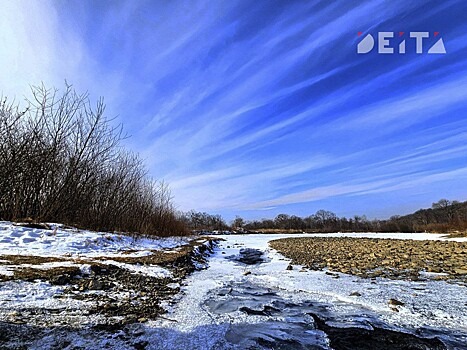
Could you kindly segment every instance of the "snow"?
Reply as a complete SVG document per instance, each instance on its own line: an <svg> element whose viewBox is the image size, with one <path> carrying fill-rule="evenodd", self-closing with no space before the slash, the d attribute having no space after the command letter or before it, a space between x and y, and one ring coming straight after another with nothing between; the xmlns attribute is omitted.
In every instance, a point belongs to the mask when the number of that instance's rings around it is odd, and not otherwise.
<svg viewBox="0 0 467 350"><path fill-rule="evenodd" d="M79 267L85 272L89 270L89 264L99 258L99 262L124 268L133 272L159 278L172 276L170 271L155 265L142 266L115 261L111 258L123 256L129 258L150 255L155 250L161 250L168 253L172 253L183 245L187 244L194 237L143 238L136 239L122 234L98 232L63 228L63 225L51 224L52 230L28 228L14 225L10 222L2 221L0 225L0 255L16 255L50 257L59 257L67 261L56 261L39 264L2 265L9 262L5 260L0 260L0 275L12 276L15 269L19 268L48 269L59 267Z"/></svg>
<svg viewBox="0 0 467 350"><path fill-rule="evenodd" d="M122 263L112 259L123 256L127 258L151 255L153 250L171 252L190 242L194 237L143 238L137 239L117 233L108 233L64 228L62 225L52 224L53 230L37 229L17 226L9 222L1 221L0 226L0 255L5 256L0 261L0 275L13 277L15 269L26 268L44 270L62 267L79 267L84 275L91 274L90 265L96 263L114 265L136 273L159 278L171 277L172 273L167 269L154 265L143 265ZM88 311L93 305L89 302L76 299L65 293L64 287L54 286L47 282L8 281L0 283L0 321L7 321L12 314L26 312L35 309L56 309L60 314L41 320L41 315L34 317L35 322L39 321L48 326L62 322L75 327L93 322L104 316L90 316ZM60 261L54 261L42 263L27 263L19 264L11 263L8 257L13 258L17 255L30 257L33 262L36 256L56 258ZM99 293L102 291L89 291L88 293Z"/></svg>
<svg viewBox="0 0 467 350"><path fill-rule="evenodd" d="M8 276L13 276L16 269L21 268L29 268L43 270L51 269L61 267L78 267L84 270L90 265L85 264L81 264L71 261L55 261L39 264L26 264L16 265L12 264L6 265L0 265L0 274Z"/></svg>
<svg viewBox="0 0 467 350"><path fill-rule="evenodd" d="M11 266L6 266L0 265L0 275L13 276L14 274L12 270Z"/></svg>
<svg viewBox="0 0 467 350"><path fill-rule="evenodd" d="M150 250L159 250L175 248L188 243L193 237L143 238L136 239L123 234L115 233L89 231L64 228L60 225L52 224L55 229L50 230L30 228L14 225L10 222L3 222L0 222L0 255L25 255L48 256L68 256L93 257L105 255L108 256L119 256L122 252L126 252L126 257L141 256L151 254Z"/></svg>
<svg viewBox="0 0 467 350"><path fill-rule="evenodd" d="M108 265L112 265L129 270L135 273L140 273L149 276L159 278L167 278L172 277L172 273L166 269L156 265L148 265L128 264L119 262L112 260L104 260L100 262Z"/></svg>
<svg viewBox="0 0 467 350"><path fill-rule="evenodd" d="M439 280L409 281L379 278L374 281L344 274L336 278L323 271L303 270L300 265L287 270L290 261L268 246L270 240L289 237L353 237L446 240L444 235L421 233L415 234L336 233L332 234L297 234L225 235L209 261L209 268L194 273L185 280L170 284L171 288L182 288L176 299L177 303L169 302L164 304L169 313L162 318L131 326L136 335L134 341L148 341L148 349L242 349L251 347L251 337L258 336L284 338L290 335L299 336L307 344L315 344L327 349L328 341L325 334L315 329L304 330L298 326L307 320L293 314L282 316L265 316L249 315L239 310L239 305L255 308L259 305L270 305L274 302L290 302L299 305L313 302L313 312L330 318L329 325L344 327L354 326L368 328L376 326L439 337L448 344L467 343L467 294L464 286ZM79 266L84 272L89 271L89 261L99 257L101 263L112 264L132 271L158 277L171 277L170 272L158 266L143 266L118 262L112 259L124 253L127 257L151 254L151 250L173 251L193 238L142 239L137 241L121 234L71 230L58 226L55 236L52 230L40 230L15 226L8 222L0 222L0 255L22 254L69 258L69 261L26 265L31 268L45 269L60 266ZM0 321L7 321L12 313L37 308L65 310L61 320L75 327L92 322L99 317L85 314L89 305L84 301L68 298L63 295L63 287L53 286L46 282L11 281L0 283ZM66 335L74 345L86 348L124 348L118 334L111 338L93 339L89 333L78 331ZM244 248L254 248L264 252L264 262L256 265L244 265L233 259ZM405 302L396 313L387 305L390 298ZM53 341L45 338L34 344L38 348L52 348ZM10 274L16 266L0 264L0 274ZM221 292L225 289L237 292L233 298ZM361 296L349 296L356 291ZM287 324L287 331L282 327Z"/></svg>
<svg viewBox="0 0 467 350"><path fill-rule="evenodd" d="M206 300L213 300L213 292L222 288L246 284L261 289L274 291L285 300L298 303L311 300L328 305L327 312L334 316L332 325L343 327L356 326L366 327L370 323L392 329L415 333L418 328L431 335L430 330L448 342L467 342L467 294L464 286L433 280L419 282L379 278L376 282L354 276L340 274L338 279L326 274L325 271L303 271L300 266L295 266L292 271L285 270L290 262L267 245L270 240L288 237L303 237L322 236L309 234L279 235L266 235L235 235L221 236L224 240L210 261L209 269L195 273L185 281L186 285L182 288L184 295L174 308L170 309L167 317L173 321L159 320L151 322L147 328L147 339L161 339L160 344L177 344L172 348L210 349L226 347L225 339L232 325L257 324L265 320L262 316L247 316L234 308L224 313L216 313L207 309ZM259 265L247 266L235 262L231 257L239 254L239 250L246 247L260 249L266 253L265 262ZM350 234L351 237L409 238L418 239L445 239L442 235L422 234L391 234ZM388 300L392 298L402 301L405 305L399 307L399 312L394 312L388 305ZM362 296L349 296L353 292L359 292ZM248 305L249 299L244 299L243 304ZM344 234L333 234L325 236L340 236ZM231 348L241 348L241 344L236 345Z"/></svg>

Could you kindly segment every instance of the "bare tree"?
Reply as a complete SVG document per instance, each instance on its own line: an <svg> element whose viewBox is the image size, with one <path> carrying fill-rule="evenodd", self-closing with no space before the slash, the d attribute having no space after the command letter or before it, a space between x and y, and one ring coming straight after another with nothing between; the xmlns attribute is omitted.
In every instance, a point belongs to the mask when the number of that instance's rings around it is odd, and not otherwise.
<svg viewBox="0 0 467 350"><path fill-rule="evenodd" d="M102 98L92 107L87 94L77 94L70 85L66 85L64 92L60 94L57 89L48 89L43 85L32 88L32 98L27 101L28 107L22 111L4 98L0 104L0 206L0 218L8 220L20 220L28 217L38 221L56 221L99 230L115 230L159 235L184 234L187 230L175 213L167 184L149 178L141 160L136 154L123 150L120 144L123 137L121 126L115 126L112 120L105 117L105 106Z"/></svg>

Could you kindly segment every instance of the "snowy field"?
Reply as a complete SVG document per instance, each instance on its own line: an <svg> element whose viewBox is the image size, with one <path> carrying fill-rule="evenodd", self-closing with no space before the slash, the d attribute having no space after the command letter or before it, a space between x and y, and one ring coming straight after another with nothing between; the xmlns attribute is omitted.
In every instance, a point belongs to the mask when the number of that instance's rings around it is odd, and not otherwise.
<svg viewBox="0 0 467 350"><path fill-rule="evenodd" d="M163 318L135 324L112 335L87 332L75 324L71 330L57 330L48 337L36 340L33 347L43 349L52 348L57 336L69 340L68 350L78 346L85 348L109 348L130 349L126 337L147 349L269 349L272 341L290 345L282 349L330 348L327 334L315 327L312 314L326 321L327 325L338 328L355 327L365 329L382 328L416 335L425 338L438 338L450 349L462 349L467 342L467 295L465 286L437 280L409 281L380 278L373 280L348 275L306 270L299 266L288 269L289 261L268 246L268 241L279 238L325 236L310 234L268 235L226 235L209 260L209 268L194 273L181 282L181 291L176 297L177 302L163 304L168 311ZM79 232L58 228L56 232L18 227L4 221L0 226L0 255L18 254L91 259L104 256L109 261L125 252L136 256L151 254L151 250L164 249L169 252L188 242L189 238L177 238L137 241L121 235L85 231ZM64 289L59 286L52 286L45 282L25 282L12 281L0 283L0 307L3 321L7 320L6 312L35 307L79 310L79 305L68 306L66 300L56 298ZM443 235L425 234L344 234L351 237L421 239L445 239ZM250 265L237 261L243 248L257 249L263 262ZM161 267L127 266L137 273L154 274L165 273ZM391 298L405 303L396 312L388 303ZM65 262L53 262L35 268L48 268ZM8 274L8 267L2 266L0 273ZM343 236L343 234L333 234L328 236ZM80 303L79 299L68 302ZM71 260L65 264L75 264ZM77 319L83 321L86 317Z"/></svg>
<svg viewBox="0 0 467 350"><path fill-rule="evenodd" d="M191 239L184 237L173 237L157 239L140 239L136 240L131 237L120 234L112 233L106 233L65 228L58 224L50 224L53 230L38 229L12 225L12 222L0 222L0 255L21 255L54 256L89 257L118 255L124 252L132 251L135 256L147 254L151 250L158 250L168 248L174 248L187 243Z"/></svg>

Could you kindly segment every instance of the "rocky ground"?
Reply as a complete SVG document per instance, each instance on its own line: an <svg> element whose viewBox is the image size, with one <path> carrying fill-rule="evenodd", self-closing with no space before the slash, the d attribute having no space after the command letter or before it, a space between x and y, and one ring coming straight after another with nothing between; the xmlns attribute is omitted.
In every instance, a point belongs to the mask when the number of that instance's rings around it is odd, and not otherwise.
<svg viewBox="0 0 467 350"><path fill-rule="evenodd" d="M328 269L332 271L372 278L373 277L405 278L415 280L427 278L444 279L467 285L467 242L437 241L417 241L413 240L333 237L317 238L289 238L270 241L270 246L292 260L292 264L300 264L314 270Z"/></svg>
<svg viewBox="0 0 467 350"><path fill-rule="evenodd" d="M180 292L180 284L187 275L198 269L205 267L206 257L211 253L216 240L205 237L193 241L172 251L154 250L150 255L140 256L131 256L131 252L112 258L112 264L102 258L68 259L64 257L49 257L25 255L0 255L0 265L14 267L12 275L0 275L0 282L13 283L22 281L39 283L39 281L62 287L64 292L55 295L53 299L61 299L65 302L71 299L84 303L88 306L81 310L49 308L45 307L17 309L9 311L5 309L0 310L0 348L17 348L9 342L14 340L15 344L22 343L27 349L27 344L36 341L52 331L70 333L71 328L79 332L78 320L84 320L83 325L90 332L107 332L114 333L119 330L127 330L131 324L146 322L163 316L166 311L162 304L172 302L171 298ZM169 271L171 276L154 276L129 270L127 266L158 266ZM42 269L37 268L38 264L55 263L57 267ZM57 344L57 348L66 348L68 344ZM122 262L122 267L114 264ZM87 271L81 266L88 266ZM93 321L87 322L92 317Z"/></svg>

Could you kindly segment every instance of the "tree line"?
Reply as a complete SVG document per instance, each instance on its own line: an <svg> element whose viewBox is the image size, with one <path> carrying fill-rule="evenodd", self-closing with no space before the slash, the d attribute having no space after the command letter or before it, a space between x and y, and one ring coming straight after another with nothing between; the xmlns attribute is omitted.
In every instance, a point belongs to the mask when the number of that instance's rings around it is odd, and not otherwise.
<svg viewBox="0 0 467 350"><path fill-rule="evenodd" d="M199 212L192 210L188 212L180 212L179 216L182 221L190 230L195 231L221 231L230 230L231 228L222 217L221 215L214 215L204 212Z"/></svg>
<svg viewBox="0 0 467 350"><path fill-rule="evenodd" d="M315 214L305 217L299 217L294 215L280 214L273 219L265 219L246 222L238 216L231 225L247 230L255 231L268 230L319 232L433 232L467 231L467 202L450 201L446 199L442 199L432 205L430 209L421 209L411 214L403 216L396 215L384 220L376 219L370 220L364 215L360 216L356 215L350 218L342 217L338 217L335 213L325 210L318 210Z"/></svg>
<svg viewBox="0 0 467 350"><path fill-rule="evenodd" d="M31 88L32 97L26 100L27 107L21 110L19 105L3 97L0 104L0 220L20 221L26 219L41 222L58 222L89 229L105 231L120 231L161 236L187 233L186 227L174 209L170 192L166 184L150 178L139 156L123 148L121 142L124 137L121 126L116 127L105 115L105 105L101 98L93 107L87 94L79 94L68 84L62 93L55 89L48 89L42 85Z"/></svg>
<svg viewBox="0 0 467 350"><path fill-rule="evenodd" d="M273 219L266 219L247 221L238 216L231 222L230 227L220 215L211 215L207 213L192 211L185 213L181 213L184 223L192 230L200 231L205 230L209 231L216 230L228 230L252 232L369 232L436 232L467 231L467 202L461 202L442 199L432 204L432 208L419 210L412 214L401 216L396 215L384 220L375 219L371 220L364 215L356 215L350 218L344 217L338 217L335 213L325 210L319 210L314 214L304 217L294 215L280 214Z"/></svg>

